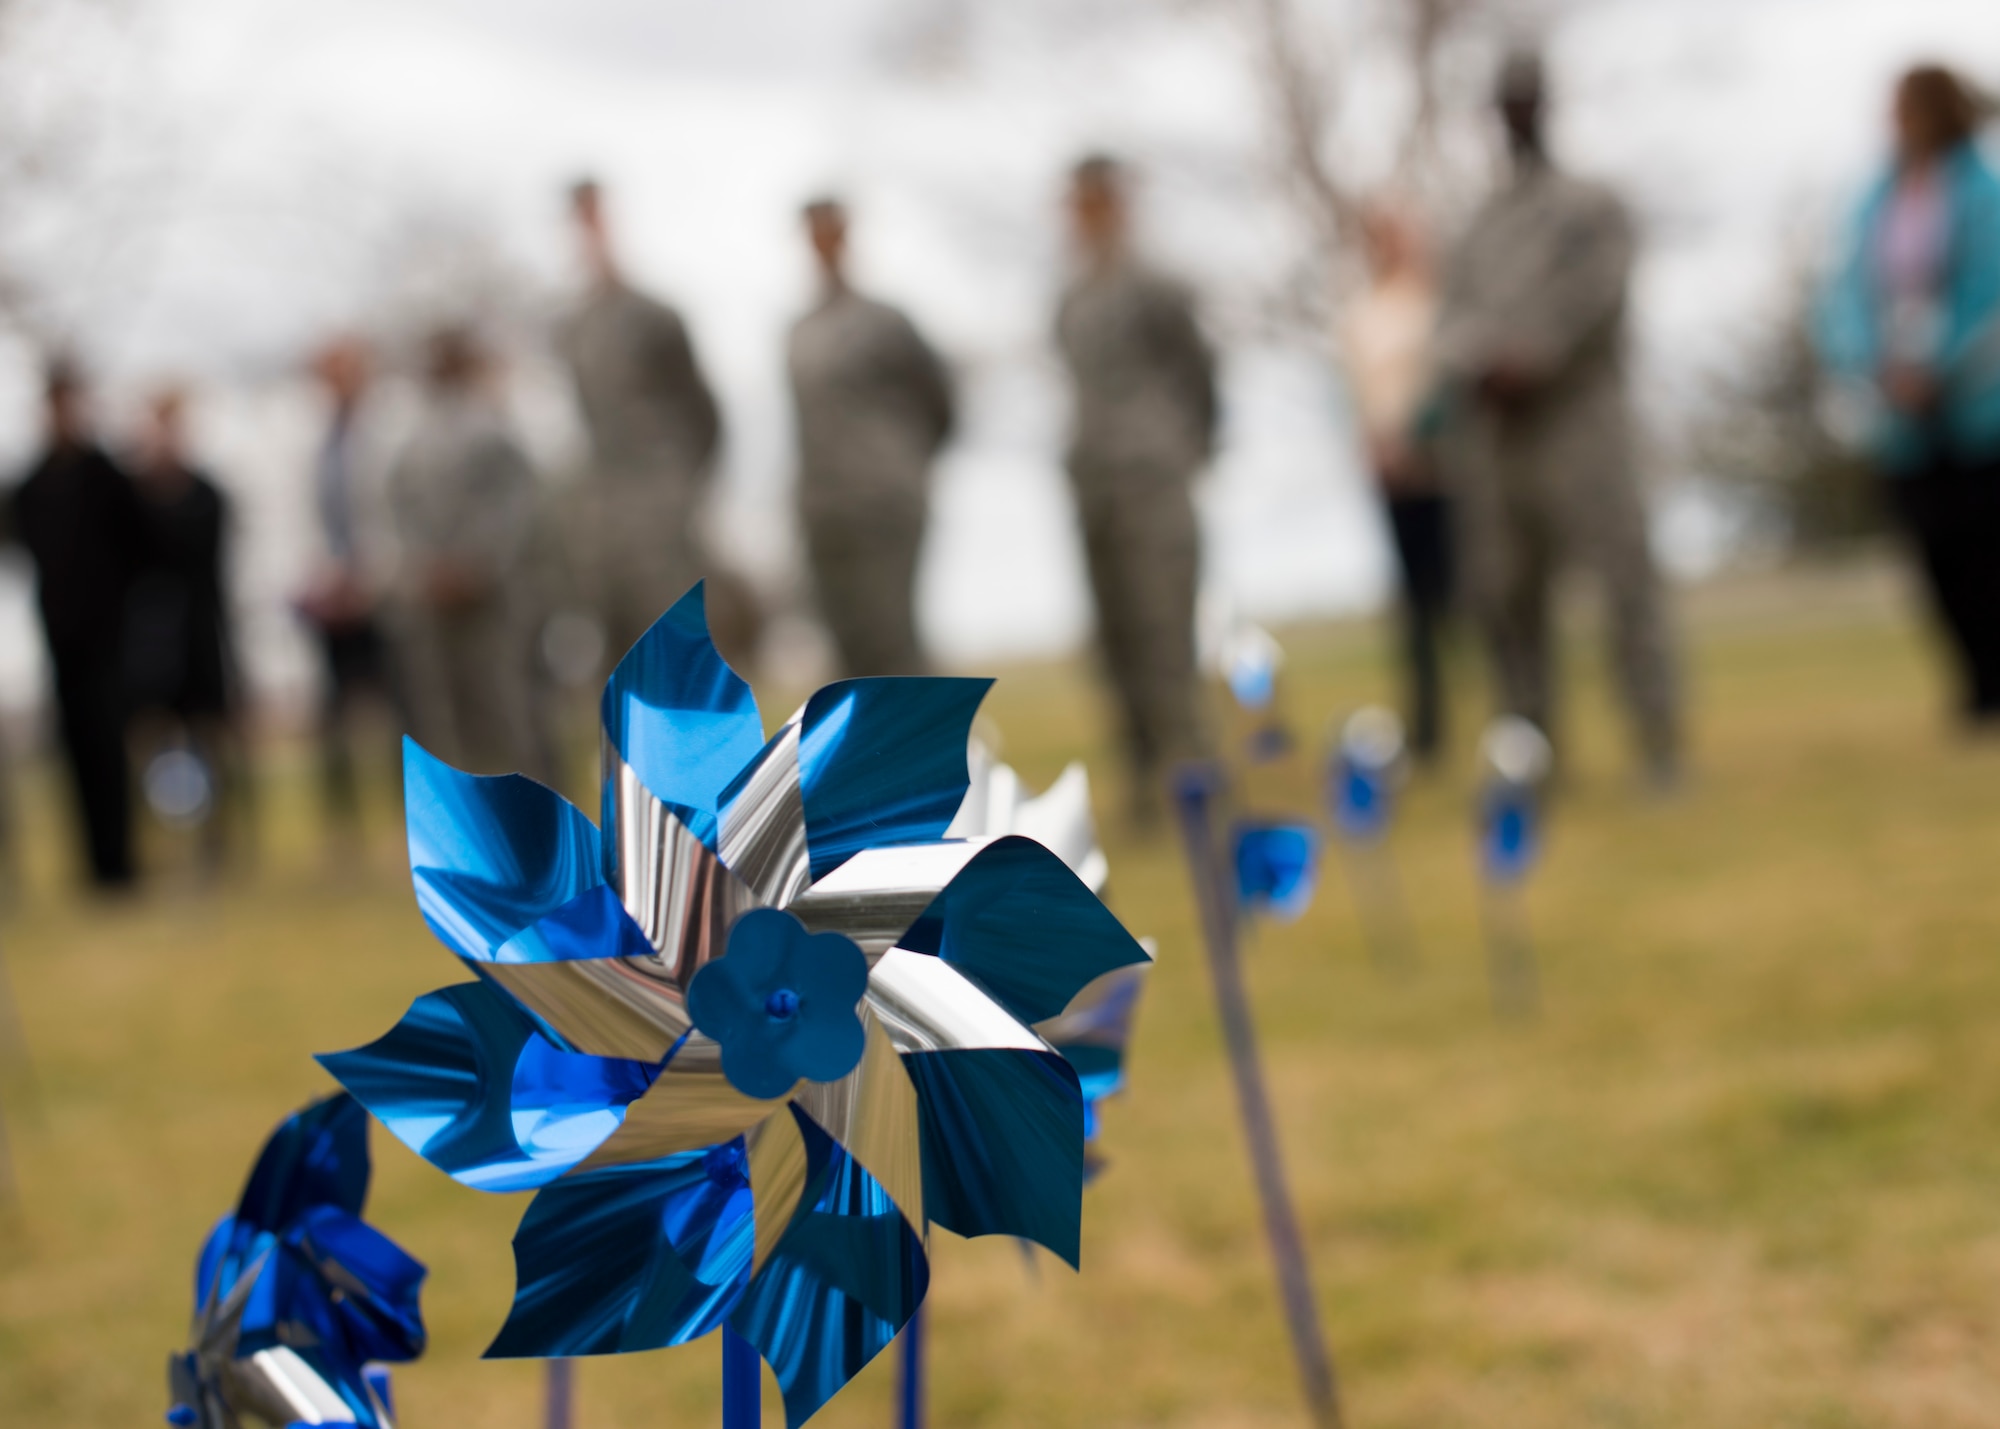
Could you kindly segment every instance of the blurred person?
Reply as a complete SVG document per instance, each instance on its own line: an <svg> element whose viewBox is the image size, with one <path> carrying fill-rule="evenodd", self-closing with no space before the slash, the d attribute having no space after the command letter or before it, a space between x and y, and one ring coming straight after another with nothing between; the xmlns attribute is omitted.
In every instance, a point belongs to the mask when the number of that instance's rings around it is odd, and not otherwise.
<svg viewBox="0 0 2000 1429"><path fill-rule="evenodd" d="M355 770L357 720L370 697L388 702L399 726L408 724L379 608L386 556L380 525L378 463L365 403L372 379L370 350L359 338L341 337L330 342L315 355L311 368L327 402L326 428L316 455L311 482L320 541L318 568L295 604L317 640L323 665L317 728L324 807L329 821L352 836L359 833L360 805Z"/></svg>
<svg viewBox="0 0 2000 1429"><path fill-rule="evenodd" d="M707 563L698 527L721 435L720 410L693 351L684 321L674 309L629 285L617 261L599 184L585 179L571 188L571 212L587 273L587 291L558 334L590 438L591 458L582 485L574 494L576 570L594 614L604 627L607 655L615 662L703 572Z"/></svg>
<svg viewBox="0 0 2000 1429"><path fill-rule="evenodd" d="M388 500L398 548L395 620L399 659L414 737L431 753L461 769L481 773L523 772L547 780L546 750L537 727L531 662L537 615L525 571L538 499L537 479L489 387L490 358L468 329L453 327L437 331L429 340L420 421L389 472Z"/></svg>
<svg viewBox="0 0 2000 1429"><path fill-rule="evenodd" d="M1546 148L1546 79L1539 55L1518 51L1504 61L1494 96L1510 150L1510 173L1477 211L1446 267L1435 346L1458 520L1460 567L1470 608L1483 630L1495 665L1501 706L1555 736L1553 588L1564 567L1579 564L1593 572L1606 597L1613 670L1636 729L1648 784L1661 792L1677 784L1681 750L1679 695L1662 588L1652 554L1636 463L1624 357L1627 292L1635 245L1634 225L1623 202L1607 188L1562 172Z"/></svg>
<svg viewBox="0 0 2000 1429"><path fill-rule="evenodd" d="M2000 723L2000 181L1977 148L1978 106L1962 81L1943 66L1927 64L1908 70L1896 87L1892 109L1894 157L1860 204L1847 254L1828 292L1819 334L1828 367L1868 392L1875 415L1867 446L1917 553L1961 680L1963 714L1976 725Z"/></svg>
<svg viewBox="0 0 2000 1429"><path fill-rule="evenodd" d="M926 668L915 623L914 582L928 509L931 462L951 431L954 416L951 383L941 360L902 312L853 289L846 272L847 216L842 203L822 198L805 206L804 219L821 278L820 302L792 328L787 355L800 443L798 501L821 612L833 635L845 676L919 675Z"/></svg>
<svg viewBox="0 0 2000 1429"><path fill-rule="evenodd" d="M86 383L77 367L59 359L45 374L46 449L8 499L8 534L26 548L36 565L38 601L51 668L63 751L79 813L90 877L99 888L114 891L134 881L131 788L125 739L126 709L121 659L128 594L145 553L145 530L137 495L127 474L95 443L88 420Z"/></svg>
<svg viewBox="0 0 2000 1429"><path fill-rule="evenodd" d="M148 726L155 742L186 746L201 762L209 781L204 844L210 865L218 863L225 849L229 804L241 802L247 791L239 740L237 673L230 634L224 571L231 509L221 490L188 457L185 430L186 393L175 385L156 391L148 406L148 423L131 471L145 536L145 556L131 586L124 636L126 691L132 713Z"/></svg>
<svg viewBox="0 0 2000 1429"><path fill-rule="evenodd" d="M1437 313L1437 294L1427 252L1410 216L1386 203L1365 211L1362 227L1369 281L1348 307L1339 335L1354 407L1370 465L1387 514L1399 567L1411 752L1421 763L1434 760L1442 738L1443 698L1440 653L1452 588L1450 512L1434 456L1418 433L1419 412L1431 380L1430 344Z"/></svg>
<svg viewBox="0 0 2000 1429"><path fill-rule="evenodd" d="M1168 761L1196 754L1202 742L1197 705L1194 623L1200 540L1190 487L1214 448L1218 414L1214 358L1197 322L1192 296L1183 286L1151 270L1132 250L1128 176L1119 161L1096 154L1075 165L1066 204L1080 267L1061 298L1056 334L1075 389L1074 423L1067 464L1081 519L1102 655L1117 698L1132 777L1132 816L1142 826L1158 816L1161 772Z"/></svg>

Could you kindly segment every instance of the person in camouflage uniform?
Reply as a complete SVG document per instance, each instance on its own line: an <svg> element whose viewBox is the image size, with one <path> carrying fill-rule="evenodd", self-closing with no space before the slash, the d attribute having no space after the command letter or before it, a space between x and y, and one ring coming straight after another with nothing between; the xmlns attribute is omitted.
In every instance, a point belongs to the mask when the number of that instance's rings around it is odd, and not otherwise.
<svg viewBox="0 0 2000 1429"><path fill-rule="evenodd" d="M792 328L787 355L799 441L798 505L821 609L847 676L911 675L926 668L914 619L914 579L926 521L931 462L953 427L953 396L944 364L901 311L853 290L845 275L847 214L838 202L822 199L805 207L805 222L823 279L821 301Z"/></svg>
<svg viewBox="0 0 2000 1429"><path fill-rule="evenodd" d="M1056 335L1074 386L1074 423L1067 464L1081 520L1103 659L1115 692L1133 778L1133 813L1143 822L1155 814L1162 766L1200 750L1194 628L1200 545L1191 484L1213 450L1218 413L1214 360L1185 287L1148 269L1131 251L1126 177L1117 161L1093 155L1073 169L1067 205L1082 264L1059 304Z"/></svg>
<svg viewBox="0 0 2000 1429"><path fill-rule="evenodd" d="M1517 53L1504 64L1496 96L1513 157L1510 176L1477 212L1446 267L1435 348L1440 380L1443 453L1461 515L1462 589L1492 651L1502 706L1554 734L1552 589L1561 568L1574 563L1590 569L1605 591L1614 669L1632 716L1650 780L1668 786L1678 774L1680 727L1674 662L1637 474L1624 360L1627 290L1636 239L1623 202L1602 186L1565 174L1550 161L1544 141L1545 87L1539 57Z"/></svg>
<svg viewBox="0 0 2000 1429"><path fill-rule="evenodd" d="M720 413L678 312L627 284L615 260L598 183L584 180L571 190L572 211L590 278L589 291L558 333L590 438L591 462L572 503L574 566L584 596L604 627L609 659L616 660L703 572L706 562L698 527L721 434Z"/></svg>
<svg viewBox="0 0 2000 1429"><path fill-rule="evenodd" d="M547 779L550 759L536 719L531 661L536 612L522 572L536 511L537 478L483 385L486 363L476 340L462 329L445 329L430 339L426 399L419 423L390 471L387 496L397 549L392 625L414 738L432 753L459 768L486 774L521 772Z"/></svg>

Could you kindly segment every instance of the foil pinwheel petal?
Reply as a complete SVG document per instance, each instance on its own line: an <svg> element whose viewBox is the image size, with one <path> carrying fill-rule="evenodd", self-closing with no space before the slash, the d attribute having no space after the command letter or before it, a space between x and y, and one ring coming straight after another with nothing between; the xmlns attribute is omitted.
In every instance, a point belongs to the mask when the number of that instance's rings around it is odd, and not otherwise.
<svg viewBox="0 0 2000 1429"><path fill-rule="evenodd" d="M537 1190L515 1238L518 1294L492 1355L608 1354L685 1342L726 1323L759 1348L778 1376L793 1425L805 1419L893 1337L925 1293L927 1226L1029 1236L1076 1262L1085 1107L1075 1071L1033 1028L1106 973L1148 958L1060 855L1026 838L947 839L968 789L967 730L988 682L935 679L853 680L822 689L767 740L748 692L706 641L698 587L633 648L605 692L603 827L526 780L473 780L412 752L412 857L425 918L480 980L420 998L396 1029L369 1046L322 1059L405 1142L458 1179L485 1190Z"/></svg>
<svg viewBox="0 0 2000 1429"><path fill-rule="evenodd" d="M698 585L648 630L613 670L601 700L605 745L699 839L713 850L718 844L721 795L764 743L762 723L751 688L723 660L708 637L703 588ZM612 823L613 791L606 787L605 824Z"/></svg>
<svg viewBox="0 0 2000 1429"><path fill-rule="evenodd" d="M586 816L552 790L521 776L472 776L452 768L404 738L405 801L410 863L420 911L440 940L466 960L491 960L508 938L601 881L599 835Z"/></svg>
<svg viewBox="0 0 2000 1429"><path fill-rule="evenodd" d="M199 1429L235 1429L244 1423L390 1425L388 1410L363 1370L370 1362L407 1362L422 1353L425 1338L418 1298L425 1268L360 1219L369 1176L365 1112L350 1096L339 1093L288 1118L267 1142L236 1209L211 1232L197 1262L192 1348L169 1358L170 1422Z"/></svg>
<svg viewBox="0 0 2000 1429"><path fill-rule="evenodd" d="M1108 880L1108 862L1099 843L1091 811L1088 775L1082 763L1071 763L1040 796L1029 797L1015 772L976 737L968 750L971 786L949 833L972 839L1013 834L1033 839L1061 859L1092 891L1101 895ZM1092 1149L1097 1138L1099 1102L1123 1090L1125 1056L1137 1003L1151 965L1147 963L1121 964L1099 975L1074 995L1060 1013L1032 1025L1037 1038L1060 1053L1078 1077L1084 1112L1084 1177L1087 1181L1103 1165Z"/></svg>
<svg viewBox="0 0 2000 1429"><path fill-rule="evenodd" d="M319 1062L410 1149L467 1186L494 1191L532 1190L570 1169L619 1128L627 1106L646 1092L658 1070L647 1063L564 1052L540 1032L534 1018L503 990L483 981L450 987L419 997L396 1027L372 1044L349 1052L320 1055Z"/></svg>

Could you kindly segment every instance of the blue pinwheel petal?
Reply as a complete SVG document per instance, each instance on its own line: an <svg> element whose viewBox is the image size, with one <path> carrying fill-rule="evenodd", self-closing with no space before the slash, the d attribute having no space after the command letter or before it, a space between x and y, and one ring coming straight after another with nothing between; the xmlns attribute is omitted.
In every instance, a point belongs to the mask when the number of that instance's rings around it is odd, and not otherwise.
<svg viewBox="0 0 2000 1429"><path fill-rule="evenodd" d="M427 1342L418 1299L426 1268L380 1232L358 1218L328 1205L310 1212L288 1238L287 1247L312 1272L315 1282L338 1289L338 1297L330 1297L330 1314L357 1362L407 1362L420 1356Z"/></svg>
<svg viewBox="0 0 2000 1429"><path fill-rule="evenodd" d="M799 1119L815 1174L808 1181L807 1200L728 1319L771 1366L783 1393L788 1427L797 1429L892 1340L915 1311L927 1291L929 1271L923 1244L880 1183L807 1119Z"/></svg>
<svg viewBox="0 0 2000 1429"><path fill-rule="evenodd" d="M653 957L656 951L608 883L596 885L564 903L508 939L494 951L491 962L522 964L627 957Z"/></svg>
<svg viewBox="0 0 2000 1429"><path fill-rule="evenodd" d="M198 1309L207 1303L210 1297L218 1288L218 1275L230 1250L236 1223L234 1215L224 1215L205 1239L197 1260L194 1285L194 1303Z"/></svg>
<svg viewBox="0 0 2000 1429"><path fill-rule="evenodd" d="M486 1353L488 1357L541 1357L630 1352L685 1343L718 1328L747 1285L755 1233L740 1140L718 1148L578 1173L542 1189L513 1237L518 1288L508 1319Z"/></svg>
<svg viewBox="0 0 2000 1429"><path fill-rule="evenodd" d="M1320 848L1320 832L1310 824L1282 822L1246 822L1238 825L1234 833L1234 862L1239 906L1247 910L1267 912L1287 921L1301 916L1310 904L1314 891L1314 875Z"/></svg>
<svg viewBox="0 0 2000 1429"><path fill-rule="evenodd" d="M281 1231L311 1208L327 1204L358 1216L364 1204L371 1166L367 1142L367 1113L350 1097L336 1095L321 1100L288 1117L266 1142L246 1184L234 1218L239 1226L256 1231Z"/></svg>
<svg viewBox="0 0 2000 1429"><path fill-rule="evenodd" d="M716 652L707 629L703 584L697 584L660 618L623 657L607 683L602 700L602 722L607 741L640 781L712 850L716 849L719 796L765 743L761 717L750 688ZM608 802L604 814L607 829L611 821Z"/></svg>
<svg viewBox="0 0 2000 1429"><path fill-rule="evenodd" d="M1146 952L1102 903L1054 853L1029 838L1012 836L996 840L972 858L906 931L898 944L911 951L935 954L976 981L1019 1021L1030 1025L1058 1015L1084 986L1112 968L1149 961Z"/></svg>
<svg viewBox="0 0 2000 1429"><path fill-rule="evenodd" d="M799 765L811 878L815 881L864 848L942 839L968 789L967 744L972 720L992 681L984 679L909 677L846 680L821 687L806 704L800 730Z"/></svg>
<svg viewBox="0 0 2000 1429"><path fill-rule="evenodd" d="M405 802L410 864L420 911L437 936L462 957L487 962L515 935L603 880L599 833L588 817L553 790L519 775L487 777L465 774L438 760L406 736L404 743Z"/></svg>
<svg viewBox="0 0 2000 1429"><path fill-rule="evenodd" d="M464 1184L489 1191L513 1191L545 1185L579 1162L621 1125L626 1106L645 1092L659 1070L647 1063L563 1051L548 1041L514 999L483 981L449 987L418 998L394 1029L366 1047L318 1056L319 1062L408 1147Z"/></svg>
<svg viewBox="0 0 2000 1429"><path fill-rule="evenodd" d="M1079 1262L1081 1195L1084 1165L1085 1107L1076 1072L1059 1053L997 1048L905 1054L903 1061L918 1091L923 1154L925 1211L929 1219L964 1236L1004 1234L1038 1242L1075 1267Z"/></svg>

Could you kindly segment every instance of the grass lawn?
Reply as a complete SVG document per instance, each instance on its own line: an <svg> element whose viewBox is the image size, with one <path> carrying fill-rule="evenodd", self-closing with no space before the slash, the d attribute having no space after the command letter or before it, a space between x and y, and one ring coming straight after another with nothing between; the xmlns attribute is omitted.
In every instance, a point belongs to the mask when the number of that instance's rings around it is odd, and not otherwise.
<svg viewBox="0 0 2000 1429"><path fill-rule="evenodd" d="M1657 805L1635 796L1597 662L1579 651L1570 703L1576 756L1531 903L1547 1010L1538 1027L1498 1027L1488 1011L1469 844L1470 758L1410 791L1393 843L1421 943L1421 976L1400 984L1372 972L1338 867L1301 923L1259 932L1248 969L1322 1305L1355 1426L1950 1426L2000 1423L2000 750L1946 730L1931 655L1901 599L1834 581L1703 596L1688 615L1697 775L1683 798ZM0 928L33 1059L33 1103L8 1106L22 1201L0 1228L0 1420L9 1425L126 1426L160 1422L166 1356L185 1336L193 1255L272 1123L329 1084L308 1054L372 1040L420 993L460 975L415 914L385 798L363 863L328 872L297 753L271 761L259 868L207 891L171 877L136 905L104 910L73 899L47 775L23 779L27 893ZM1107 1173L1087 1194L1082 1276L1044 1258L1031 1269L1011 1241L934 1241L934 1420L942 1426L1302 1425L1179 854L1166 838L1135 839L1111 818L1107 830L1117 911L1162 947L1132 1054L1130 1094L1106 1112ZM477 1358L508 1307L511 1232L528 1199L465 1191L377 1130L372 1219L428 1264L429 1355L396 1377L407 1425L538 1425L539 1366ZM1112 810L1117 778L1088 670L1065 664L1006 671L988 706L1031 785L1084 756ZM716 1423L718 1354L714 1342L580 1367L584 1429ZM1303 731L1387 688L1376 633L1351 625L1290 632L1287 703ZM819 1416L828 1427L890 1422L893 1356L884 1356Z"/></svg>

